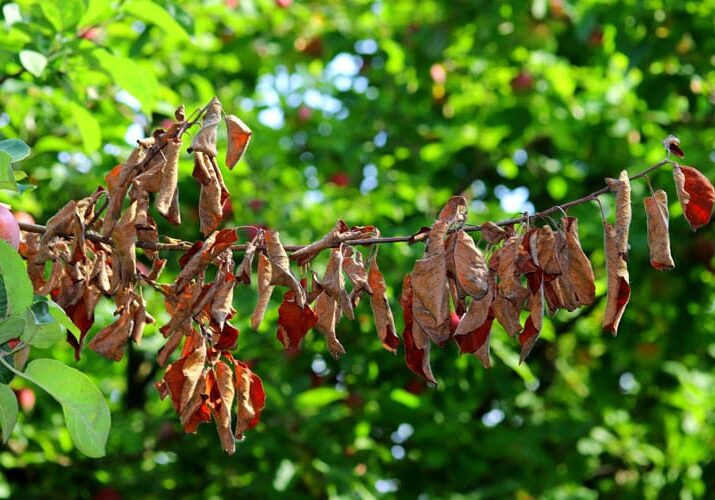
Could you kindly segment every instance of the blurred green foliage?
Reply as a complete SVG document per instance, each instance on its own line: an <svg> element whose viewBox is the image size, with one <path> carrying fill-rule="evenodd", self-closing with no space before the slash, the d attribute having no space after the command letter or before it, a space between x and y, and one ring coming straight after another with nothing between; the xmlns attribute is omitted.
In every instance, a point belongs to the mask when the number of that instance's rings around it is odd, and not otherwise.
<svg viewBox="0 0 715 500"><path fill-rule="evenodd" d="M0 193L1 200L43 222L68 200L88 195L130 150L132 141L172 116L174 108L183 102L190 113L216 95L255 131L246 157L226 178L233 197L233 226L261 224L280 229L284 243L312 242L341 218L355 225L376 224L385 235L408 234L431 222L450 194L465 192L471 199L470 224L560 203L587 193L624 168L633 173L664 157L660 142L670 131L680 136L688 161L712 177L714 152L715 43L712 36L715 1L709 0L545 0L492 2L484 0L214 0L177 2L169 0L0 1L0 139L20 138L33 148L23 166L39 189L17 195ZM581 238L596 267L599 301L577 315L562 312L550 320L527 365L517 366L517 343L497 327L493 342L494 369L486 371L451 345L432 352L438 388L427 388L404 367L401 351L396 357L380 349L367 305L359 306L355 323L341 322L338 332L349 353L338 363L327 356L324 341L312 332L298 356L285 356L275 338L276 301L258 333L246 321L255 302L254 288L237 289L238 358L250 360L266 386L267 404L262 423L244 439L233 458L222 454L214 428L204 425L196 435L181 435L177 417L151 386L159 376L153 360L162 339L153 325L120 364L112 364L86 350L77 366L94 379L111 402L113 427L105 460L88 460L74 450L57 407L41 393L0 455L0 496L108 498L160 498L278 497L541 498L702 498L715 488L715 367L715 275L712 225L693 236L673 202L671 232L677 271L665 275L649 268L642 201L648 185L635 183L630 265L634 295L615 340L600 331L605 289L601 228L595 204L569 211L580 218ZM395 245L380 249L380 262L395 309L401 281L422 249ZM163 234L197 240L197 192L186 157L181 172L182 227L161 226ZM168 319L160 297L148 290L145 294L159 326ZM675 199L670 173L665 169L649 179ZM96 327L111 321L112 305L101 303ZM50 356L72 363L70 347L54 347ZM165 278L177 271L175 257Z"/></svg>

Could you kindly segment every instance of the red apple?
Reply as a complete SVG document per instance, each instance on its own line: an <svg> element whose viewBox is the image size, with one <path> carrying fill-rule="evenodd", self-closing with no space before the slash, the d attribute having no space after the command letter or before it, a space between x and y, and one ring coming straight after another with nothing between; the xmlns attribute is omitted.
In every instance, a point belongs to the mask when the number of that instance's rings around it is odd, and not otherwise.
<svg viewBox="0 0 715 500"><path fill-rule="evenodd" d="M7 208L0 206L0 239L2 239L9 243L14 249L18 249L20 241L20 231L18 222L13 215Z"/></svg>
<svg viewBox="0 0 715 500"><path fill-rule="evenodd" d="M533 88L534 80L532 75L528 71L522 70L518 75L511 80L510 84L513 91L518 92L528 91Z"/></svg>
<svg viewBox="0 0 715 500"><path fill-rule="evenodd" d="M225 0L224 2L226 7L233 9L237 8L239 5L239 0Z"/></svg>
<svg viewBox="0 0 715 500"><path fill-rule="evenodd" d="M310 107L306 106L300 106L297 111L297 117L299 122L303 123L309 121L312 115L312 110Z"/></svg>
<svg viewBox="0 0 715 500"><path fill-rule="evenodd" d="M292 0L275 0L275 3L277 7L284 9L290 7L292 4Z"/></svg>
<svg viewBox="0 0 715 500"><path fill-rule="evenodd" d="M35 393L32 388L21 388L14 391L19 405L22 410L26 413L30 412L34 407L36 402L36 398Z"/></svg>

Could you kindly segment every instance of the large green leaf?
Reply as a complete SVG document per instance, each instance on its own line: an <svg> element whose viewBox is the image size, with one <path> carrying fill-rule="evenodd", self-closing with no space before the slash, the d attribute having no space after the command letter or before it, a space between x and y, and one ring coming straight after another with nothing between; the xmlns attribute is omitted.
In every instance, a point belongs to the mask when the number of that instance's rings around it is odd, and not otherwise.
<svg viewBox="0 0 715 500"><path fill-rule="evenodd" d="M32 304L33 294L33 288L27 273L24 262L16 250L3 240L0 240L0 273L3 277L4 285L7 296L8 309L6 314L11 315L22 313Z"/></svg>
<svg viewBox="0 0 715 500"><path fill-rule="evenodd" d="M58 32L66 31L75 27L83 16L86 8L85 2L81 0L62 0L62 2L48 1L44 1L39 2L43 15Z"/></svg>
<svg viewBox="0 0 715 500"><path fill-rule="evenodd" d="M184 40L189 39L189 35L182 25L178 22L161 6L151 1L145 0L131 0L122 5L122 10L130 14L147 23L152 23L164 31L169 35Z"/></svg>
<svg viewBox="0 0 715 500"><path fill-rule="evenodd" d="M28 378L48 393L62 405L66 425L74 443L79 450L86 455L95 458L104 456L106 444L111 424L111 418L108 406L101 392L85 374L58 361L50 359L36 359L29 363L25 371Z"/></svg>
<svg viewBox="0 0 715 500"><path fill-rule="evenodd" d="M8 139L0 141L0 150L8 154L11 158L11 162L18 162L27 157L30 153L30 148L24 141L17 139Z"/></svg>
<svg viewBox="0 0 715 500"><path fill-rule="evenodd" d="M14 315L0 320L0 344L3 344L12 339L18 338L23 334L23 330L25 326L25 317L22 315Z"/></svg>
<svg viewBox="0 0 715 500"><path fill-rule="evenodd" d="M63 329L54 319L49 310L47 301L38 301L31 306L25 313L25 323L21 338L25 342L30 345L40 348L47 348L64 339Z"/></svg>
<svg viewBox="0 0 715 500"><path fill-rule="evenodd" d="M15 395L8 385L0 384L0 431L2 431L3 442L7 442L17 421L18 411L18 403Z"/></svg>
<svg viewBox="0 0 715 500"><path fill-rule="evenodd" d="M99 122L96 119L85 107L75 102L71 102L70 107L73 118L76 123L81 135L85 152L90 153L97 151L101 146L101 131Z"/></svg>
<svg viewBox="0 0 715 500"><path fill-rule="evenodd" d="M12 166L12 157L4 151L0 151L0 189L4 189L8 190L17 191L17 186Z"/></svg>

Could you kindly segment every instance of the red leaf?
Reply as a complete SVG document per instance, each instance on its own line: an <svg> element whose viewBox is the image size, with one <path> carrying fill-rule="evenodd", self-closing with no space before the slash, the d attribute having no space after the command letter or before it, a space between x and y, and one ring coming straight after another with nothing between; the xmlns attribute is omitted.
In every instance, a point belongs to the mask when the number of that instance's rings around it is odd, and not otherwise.
<svg viewBox="0 0 715 500"><path fill-rule="evenodd" d="M472 331L463 335L456 335L454 338L460 349L460 353L475 353L488 341L491 329L494 319L494 314L492 308L490 307L486 321L483 324Z"/></svg>
<svg viewBox="0 0 715 500"><path fill-rule="evenodd" d="M295 300L295 291L289 290L284 294L284 298L278 310L278 323L277 338L282 343L286 350L291 351L298 350L303 339L309 330L317 324L318 316L307 303L302 310L297 304Z"/></svg>
<svg viewBox="0 0 715 500"><path fill-rule="evenodd" d="M230 351L235 349L237 341L239 334L239 330L237 329L227 322L226 321L223 328L220 333L217 341L213 346L216 350L223 351Z"/></svg>
<svg viewBox="0 0 715 500"><path fill-rule="evenodd" d="M413 333L413 323L414 321L412 308L413 296L411 282L411 277L408 273L403 282L403 288L400 303L403 309L403 315L405 326L403 333L403 340L405 347L405 358L408 368L414 373L421 377L429 383L436 385L437 383L433 376L429 362L429 344L427 343L425 348L421 349L416 345Z"/></svg>
<svg viewBox="0 0 715 500"><path fill-rule="evenodd" d="M689 166L675 166L673 172L676 185L677 193L683 208L684 214L692 229L695 230L709 222L715 201L715 189L709 179L702 174L699 170Z"/></svg>
<svg viewBox="0 0 715 500"><path fill-rule="evenodd" d="M518 338L521 346L520 363L526 359L536 343L539 337L540 331L534 325L531 314L527 319L522 332Z"/></svg>

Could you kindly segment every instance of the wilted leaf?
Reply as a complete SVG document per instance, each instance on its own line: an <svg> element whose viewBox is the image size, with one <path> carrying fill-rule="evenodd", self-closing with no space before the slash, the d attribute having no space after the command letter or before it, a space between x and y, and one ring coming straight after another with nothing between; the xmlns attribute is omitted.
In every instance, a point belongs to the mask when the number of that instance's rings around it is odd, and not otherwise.
<svg viewBox="0 0 715 500"><path fill-rule="evenodd" d="M693 232L709 222L715 200L715 189L709 179L702 174L699 170L689 166L680 166L676 165L673 169L673 173L678 197L683 208L683 212Z"/></svg>
<svg viewBox="0 0 715 500"><path fill-rule="evenodd" d="M452 225L462 225L466 222L467 214L467 200L462 196L452 196L441 210L437 220L444 222L448 227Z"/></svg>
<svg viewBox="0 0 715 500"><path fill-rule="evenodd" d="M342 271L343 257L341 248L332 248L329 260L327 264L323 280L316 280L321 289L334 300L338 303L339 307L337 314L336 321L344 313L350 320L354 320L354 313L352 308L352 304L345 289L345 280Z"/></svg>
<svg viewBox="0 0 715 500"><path fill-rule="evenodd" d="M203 242L197 242L196 246L191 248L182 258L182 269L175 281L174 287L176 291L180 292L189 282L205 271L213 260L229 248L237 240L236 229L225 229L213 233Z"/></svg>
<svg viewBox="0 0 715 500"><path fill-rule="evenodd" d="M557 278L565 303L564 307L570 311L582 305L591 305L595 299L595 279L591 263L581 247L578 232L578 220L573 217L562 217L563 232L563 249L561 243L557 245L562 258L560 259L562 275Z"/></svg>
<svg viewBox="0 0 715 500"><path fill-rule="evenodd" d="M374 254L370 262L368 279L369 287L372 291L370 299L377 332L382 344L384 348L391 352L395 353L399 342L396 332L393 315L387 298L385 281L383 276L378 267L376 254Z"/></svg>
<svg viewBox="0 0 715 500"><path fill-rule="evenodd" d="M338 339L336 333L336 326L339 316L339 307L336 301L330 296L326 292L322 292L316 300L315 311L317 318L316 328L325 336L328 348L331 354L335 359L339 359L346 351Z"/></svg>
<svg viewBox="0 0 715 500"><path fill-rule="evenodd" d="M169 220L173 219L172 210L172 205L175 198L177 196L178 168L181 145L181 139L169 139L163 150L165 157L165 164L162 170L161 180L158 193L155 199L155 205L157 209L163 216Z"/></svg>
<svg viewBox="0 0 715 500"><path fill-rule="evenodd" d="M403 340L405 347L405 358L408 368L414 373L422 378L429 383L436 385L437 383L433 376L429 360L429 355L430 345L428 339L422 338L418 343L415 339L413 329L414 325L413 304L414 300L410 273L404 277L400 301L403 311L404 325L403 336Z"/></svg>
<svg viewBox="0 0 715 500"><path fill-rule="evenodd" d="M630 297L629 275L625 261L619 251L616 231L612 225L604 222L604 233L608 283L606 308L603 321L603 329L610 332L615 336L617 333L618 326Z"/></svg>
<svg viewBox="0 0 715 500"><path fill-rule="evenodd" d="M215 158L218 154L216 144L217 132L217 128L221 120L222 107L220 101L215 96L208 105L204 118L202 127L193 140L189 149L189 153L195 152L199 152Z"/></svg>
<svg viewBox="0 0 715 500"><path fill-rule="evenodd" d="M112 238L115 250L113 260L117 266L118 283L122 286L127 286L131 284L134 279L136 271L136 254L135 250L136 232L137 202L133 201L122 215L119 221L114 227L112 231Z"/></svg>
<svg viewBox="0 0 715 500"><path fill-rule="evenodd" d="M611 191L616 194L616 211L615 222L616 240L618 251L623 257L627 261L628 249L628 239L630 224L632 219L631 196L631 192L630 181L627 173L624 169L620 174L619 179L606 178L606 182Z"/></svg>
<svg viewBox="0 0 715 500"><path fill-rule="evenodd" d="M236 269L235 274L237 282L243 284L250 285L251 281L252 264L257 248L254 240L246 243L246 247L242 261Z"/></svg>
<svg viewBox="0 0 715 500"><path fill-rule="evenodd" d="M278 324L277 337L287 351L299 350L302 340L310 329L315 326L318 320L318 316L306 303L302 309L296 303L294 290L288 290L285 294L282 302L278 310Z"/></svg>
<svg viewBox="0 0 715 500"><path fill-rule="evenodd" d="M227 139L228 141L226 155L226 166L231 170L241 158L246 150L253 132L244 122L234 115L227 115L225 121L227 128Z"/></svg>
<svg viewBox="0 0 715 500"><path fill-rule="evenodd" d="M351 230L344 221L338 220L333 228L321 239L293 253L289 258L295 261L301 266L308 263L324 249L330 248L338 246L341 242L374 236L375 232L373 227L366 228L362 227L356 227Z"/></svg>
<svg viewBox="0 0 715 500"><path fill-rule="evenodd" d="M258 282L257 286L258 292L258 297L257 302L251 317L251 326L254 330L258 329L267 309L274 287L271 283L272 273L272 266L270 260L262 251L258 256L257 276Z"/></svg>
<svg viewBox="0 0 715 500"><path fill-rule="evenodd" d="M231 427L231 412L233 405L235 393L234 380L234 375L230 367L222 361L218 361L214 366L211 374L215 379L212 385L212 391L210 399L211 403L211 409L223 449L229 454L235 453L235 439Z"/></svg>
<svg viewBox="0 0 715 500"><path fill-rule="evenodd" d="M306 298L305 291L290 270L290 261L280 240L279 233L276 231L267 230L265 233L265 241L267 252L271 265L271 285L287 286L293 290L296 294L296 302L299 307L304 307Z"/></svg>
<svg viewBox="0 0 715 500"><path fill-rule="evenodd" d="M487 280L489 271L484 258L481 252L476 246L473 239L465 231L459 230L451 236L454 240L454 253L450 256L454 261L454 276L460 298L461 299L468 295L477 300L483 297L487 293L488 289Z"/></svg>
<svg viewBox="0 0 715 500"><path fill-rule="evenodd" d="M655 269L662 270L669 270L675 267L675 265L671 255L669 233L669 215L667 197L667 193L662 190L657 190L653 195L645 198L644 203L647 219L647 223L648 241L650 253L650 260L651 264Z"/></svg>
<svg viewBox="0 0 715 500"><path fill-rule="evenodd" d="M223 218L222 187L207 157L202 153L198 151L194 153L194 164L193 177L197 179L200 184L199 211L200 231L206 236L217 228L220 224Z"/></svg>
<svg viewBox="0 0 715 500"><path fill-rule="evenodd" d="M343 246L343 268L353 287L350 294L350 299L353 307L356 307L363 292L366 292L371 295L373 292L368 281L368 273L363 262L361 253L357 251L351 246Z"/></svg>
<svg viewBox="0 0 715 500"><path fill-rule="evenodd" d="M237 419L235 431L235 436L240 439L245 431L249 430L257 425L260 420L261 413L265 405L265 394L261 379L253 372L249 368L246 364L240 361L234 361L236 398L238 408L237 413Z"/></svg>
<svg viewBox="0 0 715 500"><path fill-rule="evenodd" d="M485 222L480 226L480 230L483 238L490 244L496 244L506 239L511 236L510 232L492 222Z"/></svg>
<svg viewBox="0 0 715 500"><path fill-rule="evenodd" d="M191 336L187 338L186 343L194 348L183 357L185 361L182 367L182 373L184 376L184 382L182 386L179 402L180 411L183 413L190 400L196 391L198 382L202 375L207 355L206 344L201 336L195 333Z"/></svg>

